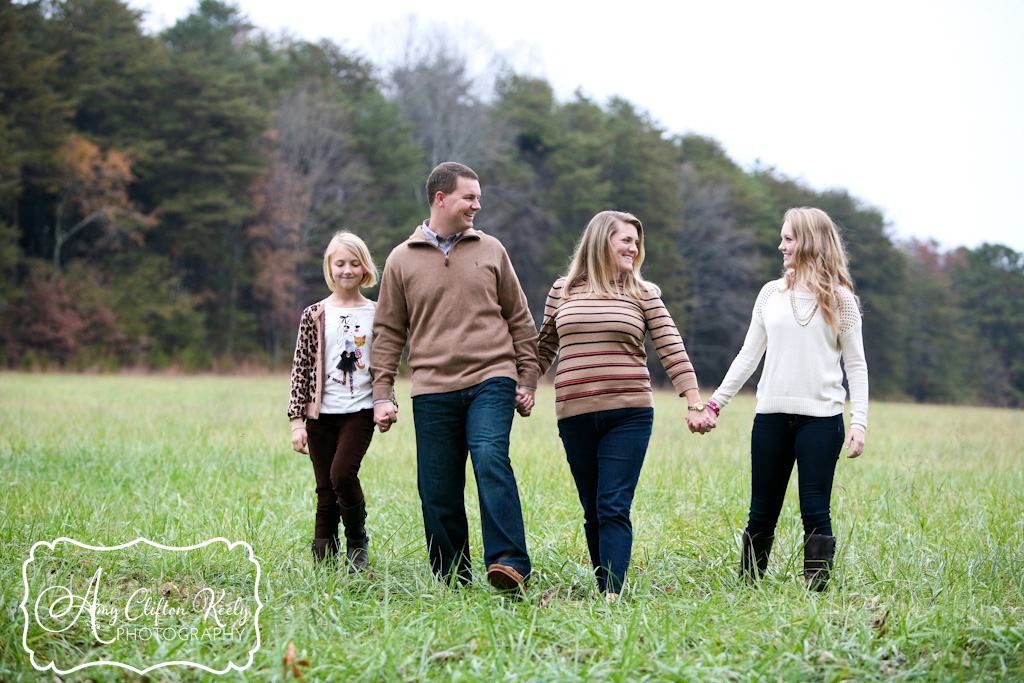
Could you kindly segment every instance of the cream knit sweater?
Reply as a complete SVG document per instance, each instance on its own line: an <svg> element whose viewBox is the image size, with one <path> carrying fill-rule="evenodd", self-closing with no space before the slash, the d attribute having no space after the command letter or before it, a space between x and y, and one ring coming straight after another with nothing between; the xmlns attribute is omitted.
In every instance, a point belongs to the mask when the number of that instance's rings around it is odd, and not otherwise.
<svg viewBox="0 0 1024 683"><path fill-rule="evenodd" d="M819 309L805 327L798 324L793 307L803 316L814 307L814 294L797 292L780 292L783 280L775 280L764 285L755 302L751 323L742 347L721 384L711 398L723 409L743 385L765 356L764 367L757 388L757 413L787 413L819 417L835 416L843 412L846 399L840 360L844 363L850 391L851 411L851 426L866 431L868 407L868 374L863 345L861 316L854 295L846 289L840 289L840 328L837 334L825 321Z"/></svg>

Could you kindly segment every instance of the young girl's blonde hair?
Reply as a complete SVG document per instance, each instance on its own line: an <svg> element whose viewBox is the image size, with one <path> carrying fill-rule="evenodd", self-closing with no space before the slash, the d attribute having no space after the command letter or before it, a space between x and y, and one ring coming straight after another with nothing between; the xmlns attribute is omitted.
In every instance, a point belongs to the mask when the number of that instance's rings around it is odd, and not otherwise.
<svg viewBox="0 0 1024 683"><path fill-rule="evenodd" d="M645 256L644 237L642 222L632 214L618 211L604 211L593 216L577 243L565 279L563 298L613 298L624 295L638 300L649 294L660 295L660 289L655 285L643 279L639 272ZM631 272L621 273L616 266L611 240L618 229L620 222L636 226L638 237L638 253L633 261Z"/></svg>
<svg viewBox="0 0 1024 683"><path fill-rule="evenodd" d="M836 226L828 214L820 209L811 207L800 207L788 209L783 220L789 223L797 247L794 257L794 267L786 270L783 291L794 286L797 279L802 282L814 293L825 322L837 332L840 326L840 310L839 288L845 288L854 293L853 282L849 272L844 245Z"/></svg>
<svg viewBox="0 0 1024 683"><path fill-rule="evenodd" d="M378 270L373 262L368 248L363 240L351 232L343 230L335 233L324 252L323 261L323 274L328 287L333 293L336 286L331 277L330 270L330 262L334 253L340 248L346 248L355 255L364 271L364 275L359 283L360 287L371 287L376 284L378 277Z"/></svg>

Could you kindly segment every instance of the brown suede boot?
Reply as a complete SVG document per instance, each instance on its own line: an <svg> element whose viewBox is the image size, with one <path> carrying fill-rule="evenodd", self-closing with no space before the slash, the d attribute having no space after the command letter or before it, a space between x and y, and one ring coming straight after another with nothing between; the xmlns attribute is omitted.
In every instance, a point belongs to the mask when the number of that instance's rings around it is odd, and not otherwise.
<svg viewBox="0 0 1024 683"><path fill-rule="evenodd" d="M741 562L739 572L739 577L748 583L754 583L761 580L765 574L775 535L767 535L763 534L751 535L749 531L745 529L742 535Z"/></svg>
<svg viewBox="0 0 1024 683"><path fill-rule="evenodd" d="M834 565L834 555L836 541L835 537L817 534L813 534L805 538L804 557L804 577L809 590L820 592L825 590L829 586L830 575Z"/></svg>
<svg viewBox="0 0 1024 683"><path fill-rule="evenodd" d="M365 506L365 499L356 505L349 508L339 506L341 513L341 519L345 529L346 543L346 559L349 573L354 573L358 571L364 571L369 569L368 538L365 528L366 511Z"/></svg>

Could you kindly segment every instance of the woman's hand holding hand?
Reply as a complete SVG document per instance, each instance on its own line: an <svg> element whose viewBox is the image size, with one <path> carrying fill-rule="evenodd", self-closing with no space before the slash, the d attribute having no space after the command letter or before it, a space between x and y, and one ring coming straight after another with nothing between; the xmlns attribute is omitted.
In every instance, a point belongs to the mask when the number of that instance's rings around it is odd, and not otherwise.
<svg viewBox="0 0 1024 683"><path fill-rule="evenodd" d="M521 416L526 417L530 416L532 409L535 404L535 390L523 387L516 387L516 409Z"/></svg>
<svg viewBox="0 0 1024 683"><path fill-rule="evenodd" d="M855 458L863 454L865 447L865 435L864 431L858 428L851 428L846 446L850 453L846 456L849 458Z"/></svg>
<svg viewBox="0 0 1024 683"><path fill-rule="evenodd" d="M705 434L715 428L716 422L714 414L712 410L705 407L704 410L698 411L693 410L688 411L686 419L691 433L696 433Z"/></svg>

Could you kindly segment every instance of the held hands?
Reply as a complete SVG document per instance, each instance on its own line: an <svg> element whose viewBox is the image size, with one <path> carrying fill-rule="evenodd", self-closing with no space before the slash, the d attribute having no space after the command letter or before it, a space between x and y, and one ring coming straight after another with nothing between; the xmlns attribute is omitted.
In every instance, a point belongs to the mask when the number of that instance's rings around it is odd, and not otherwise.
<svg viewBox="0 0 1024 683"><path fill-rule="evenodd" d="M535 404L535 390L530 388L516 387L516 399L515 406L518 413L524 417L529 417Z"/></svg>
<svg viewBox="0 0 1024 683"><path fill-rule="evenodd" d="M702 435L711 431L716 427L716 419L713 411L709 408L705 407L702 411L690 410L687 411L686 420L691 433L698 433Z"/></svg>
<svg viewBox="0 0 1024 683"><path fill-rule="evenodd" d="M864 431L858 428L851 428L847 439L846 448L851 451L847 456L849 458L855 458L863 454L865 446L865 435Z"/></svg>
<svg viewBox="0 0 1024 683"><path fill-rule="evenodd" d="M700 395L697 389L692 388L685 391L684 393L688 406L686 417L687 424L691 433L695 433L704 434L711 431L716 425L716 416L713 410L701 401ZM696 408L701 408L701 410L696 410Z"/></svg>
<svg viewBox="0 0 1024 683"><path fill-rule="evenodd" d="M374 422L381 433L388 431L393 424L397 422L398 407L394 402L390 401L375 403L373 407L374 415Z"/></svg>

